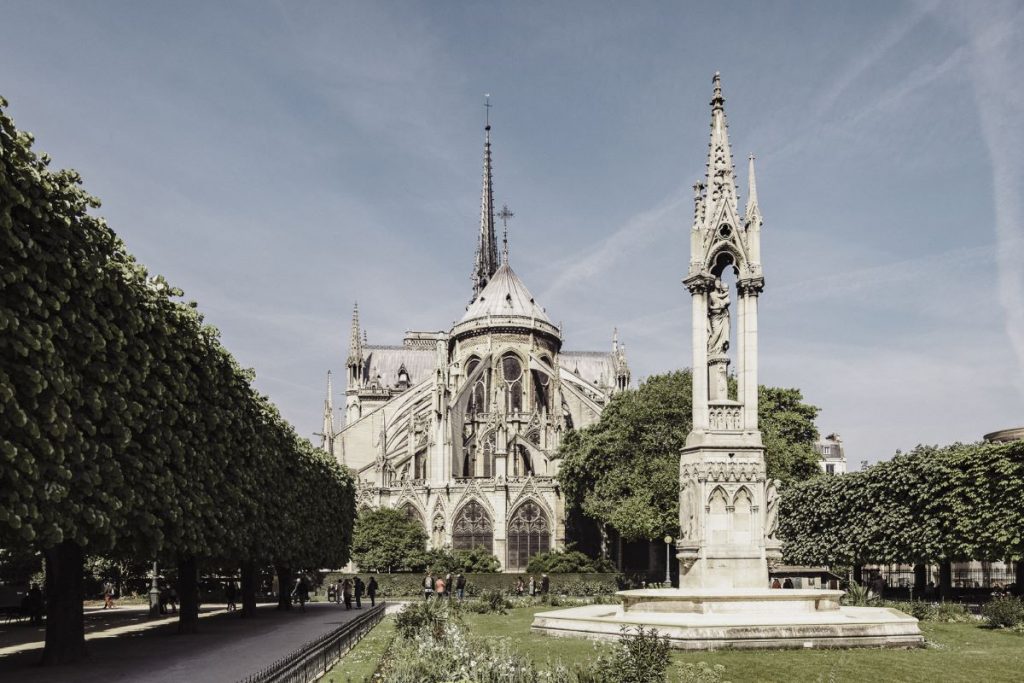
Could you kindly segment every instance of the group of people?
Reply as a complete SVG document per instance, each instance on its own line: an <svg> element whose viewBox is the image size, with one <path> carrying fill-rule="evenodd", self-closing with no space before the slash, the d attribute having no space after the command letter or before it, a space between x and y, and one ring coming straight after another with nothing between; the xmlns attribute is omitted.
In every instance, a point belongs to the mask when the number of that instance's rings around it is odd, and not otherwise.
<svg viewBox="0 0 1024 683"><path fill-rule="evenodd" d="M423 580L423 591L425 599L429 599L433 596L437 598L451 598L453 589L458 600L462 601L465 595L466 579L463 573L459 573L454 576L449 571L444 577L439 574L435 576L432 572L428 571Z"/></svg>
<svg viewBox="0 0 1024 683"><path fill-rule="evenodd" d="M529 595L530 596L543 595L548 593L550 588L550 581L547 574L543 573L539 581L533 574L528 577L528 581L524 581L523 577L518 577L514 587L514 591L517 596Z"/></svg>
<svg viewBox="0 0 1024 683"><path fill-rule="evenodd" d="M344 603L346 609L352 609L354 600L356 610L361 608L361 601L364 594L370 599L371 606L375 606L375 601L378 590L378 584L374 576L370 575L366 583L359 577L340 579L333 583L329 583L327 589L327 600L339 604Z"/></svg>

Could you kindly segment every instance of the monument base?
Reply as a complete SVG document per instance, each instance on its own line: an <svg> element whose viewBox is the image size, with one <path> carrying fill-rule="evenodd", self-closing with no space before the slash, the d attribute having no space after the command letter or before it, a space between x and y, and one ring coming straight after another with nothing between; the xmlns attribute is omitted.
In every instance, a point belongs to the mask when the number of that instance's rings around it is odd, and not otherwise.
<svg viewBox="0 0 1024 683"><path fill-rule="evenodd" d="M537 613L531 626L531 631L557 636L612 640L619 638L622 626L654 628L675 648L693 650L736 649L885 647L920 647L925 643L916 619L894 609L874 607L839 607L842 591L783 589L731 589L709 590L645 589L619 592L623 605L596 605Z"/></svg>

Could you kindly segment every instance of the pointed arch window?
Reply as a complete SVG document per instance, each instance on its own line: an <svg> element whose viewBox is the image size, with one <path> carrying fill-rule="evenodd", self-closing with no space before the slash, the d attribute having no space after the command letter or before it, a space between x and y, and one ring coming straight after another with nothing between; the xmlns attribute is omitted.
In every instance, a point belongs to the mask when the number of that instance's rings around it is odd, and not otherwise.
<svg viewBox="0 0 1024 683"><path fill-rule="evenodd" d="M458 550L480 547L489 552L493 552L493 526L492 521L485 509L479 502L472 500L465 505L459 512L452 527L453 549Z"/></svg>
<svg viewBox="0 0 1024 683"><path fill-rule="evenodd" d="M534 391L534 406L535 410L542 413L546 413L550 411L550 379L547 374L539 370L534 370L531 372Z"/></svg>
<svg viewBox="0 0 1024 683"><path fill-rule="evenodd" d="M508 354L501 359L501 376L505 384L506 408L509 412L523 412L523 366L521 360L515 354Z"/></svg>
<svg viewBox="0 0 1024 683"><path fill-rule="evenodd" d="M527 501L518 507L508 523L507 538L508 547L507 558L507 568L511 570L525 570L531 557L539 553L548 551L550 547L550 522L540 505L533 501Z"/></svg>

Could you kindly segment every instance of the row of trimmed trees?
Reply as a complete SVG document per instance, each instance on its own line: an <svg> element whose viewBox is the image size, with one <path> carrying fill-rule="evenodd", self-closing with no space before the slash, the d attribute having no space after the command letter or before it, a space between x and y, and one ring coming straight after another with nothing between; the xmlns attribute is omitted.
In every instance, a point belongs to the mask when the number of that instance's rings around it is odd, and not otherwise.
<svg viewBox="0 0 1024 683"><path fill-rule="evenodd" d="M17 130L0 98L0 452L0 546L40 549L45 559L47 629L44 662L66 662L84 655L82 575L85 554L119 558L156 558L179 567L180 631L195 631L198 615L197 570L202 563L241 567L244 616L255 610L255 568L272 562L288 587L292 569L344 565L348 560L355 491L349 474L295 433L268 400L253 388L253 373L240 367L219 341L217 330L205 324L194 303L181 301L182 292L147 274L103 220L90 214L99 202L84 191L75 171L48 169L49 157L34 153L32 135Z"/></svg>
<svg viewBox="0 0 1024 683"><path fill-rule="evenodd" d="M865 564L914 563L917 589L923 589L925 564L940 564L940 588L947 597L951 586L951 562L975 560L1020 560L1024 555L1024 440L1003 444L955 444L945 447L920 447L859 472L833 477L821 477L787 487L781 497L779 534L785 540L785 557L791 563L844 565L856 568ZM1024 583L1018 561L1018 591Z"/></svg>

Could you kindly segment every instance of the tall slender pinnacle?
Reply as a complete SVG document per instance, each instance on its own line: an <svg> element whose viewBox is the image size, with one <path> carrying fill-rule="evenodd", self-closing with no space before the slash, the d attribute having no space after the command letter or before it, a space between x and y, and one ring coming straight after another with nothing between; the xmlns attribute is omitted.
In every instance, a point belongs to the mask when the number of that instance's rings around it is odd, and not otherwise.
<svg viewBox="0 0 1024 683"><path fill-rule="evenodd" d="M710 103L712 109L711 128L707 169L707 189L704 215L710 220L716 218L719 210L724 202L728 202L735 211L737 207L737 192L735 184L735 173L728 136L728 128L725 114L720 75L717 71L713 78L713 97Z"/></svg>
<svg viewBox="0 0 1024 683"><path fill-rule="evenodd" d="M324 406L323 425L321 435L322 438L321 447L333 456L333 447L335 431L334 428L334 419L332 375L329 369L327 375L327 392Z"/></svg>
<svg viewBox="0 0 1024 683"><path fill-rule="evenodd" d="M748 225L756 221L760 221L761 216L758 201L755 168L755 156L751 153L748 160L749 164L748 169L748 196L745 213Z"/></svg>
<svg viewBox="0 0 1024 683"><path fill-rule="evenodd" d="M349 354L347 362L348 367L356 364L361 363L363 355L363 339L361 334L359 316L358 303L356 302L354 306L352 317Z"/></svg>
<svg viewBox="0 0 1024 683"><path fill-rule="evenodd" d="M476 261L471 278L473 282L473 296L476 297L489 281L499 266L495 223L492 178L491 143L489 116L489 94L485 103L487 113L483 166L483 183L481 199L481 211L480 228L476 253Z"/></svg>

